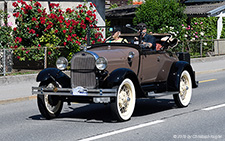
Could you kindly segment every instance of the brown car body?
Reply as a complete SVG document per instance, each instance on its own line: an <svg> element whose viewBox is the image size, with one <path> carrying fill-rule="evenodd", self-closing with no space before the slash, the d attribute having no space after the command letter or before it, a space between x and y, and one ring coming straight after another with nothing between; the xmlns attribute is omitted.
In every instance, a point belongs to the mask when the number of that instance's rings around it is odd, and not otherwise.
<svg viewBox="0 0 225 141"><path fill-rule="evenodd" d="M82 51L75 53L71 61L71 68L70 76L68 76L61 71L55 68L48 68L40 72L36 80L41 82L40 87L32 87L32 93L38 95L38 103L39 109L43 116L49 119L59 116L62 106L62 102L69 102L102 103L112 103L116 115L120 121L128 120L132 114L132 110L128 117L122 115L123 111L118 110L118 106L122 106L120 102L118 105L118 101L124 101L126 106L122 107L128 107L131 96L128 96L126 99L118 100L121 89L126 86L120 86L125 82L130 91L136 91L130 94L137 98L153 98L170 94L174 94L176 98L175 99L180 107L185 107L189 104L180 104L179 95L180 91L188 91L189 87L180 88L183 72L188 73L188 75L183 78L188 78L193 88L197 88L197 84L195 80L195 74L189 62L190 62L189 58L182 57L189 54L185 53L179 53L179 58L183 58L183 60L179 59L175 54L169 53L165 50L154 51L149 49L143 48L139 45L119 43L101 43L103 44L92 45L90 49L86 50L86 48ZM96 67L96 60L102 56L107 62L107 67L103 70L98 70ZM46 104L46 103L58 110L51 111ZM44 88L51 83L55 86L50 88ZM155 38L162 37L162 35L156 35ZM124 95L126 92L123 92L123 97ZM161 41L157 43L162 43Z"/></svg>
<svg viewBox="0 0 225 141"><path fill-rule="evenodd" d="M135 48L125 46L118 46L108 45L108 46L90 49L89 51L91 51L97 54L102 57L105 57L108 61L108 66L106 70L110 73L114 70L121 68L126 68L130 69L136 74L138 79L140 83L141 84L153 82L159 82L166 81L171 67L174 62L178 61L178 58L175 56L169 56L168 53L157 53L153 51L147 50L149 49L143 50L139 50ZM129 64L129 61L128 57L130 52L134 52L134 57L131 61L132 65Z"/></svg>

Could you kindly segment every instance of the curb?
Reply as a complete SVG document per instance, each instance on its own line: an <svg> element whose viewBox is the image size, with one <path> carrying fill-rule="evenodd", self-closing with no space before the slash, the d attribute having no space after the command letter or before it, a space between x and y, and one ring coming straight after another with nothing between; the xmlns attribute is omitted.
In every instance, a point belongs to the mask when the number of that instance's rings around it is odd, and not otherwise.
<svg viewBox="0 0 225 141"><path fill-rule="evenodd" d="M4 76L0 77L0 85L3 86L15 83L19 83L23 81L36 81L36 76L37 78L38 73L34 73L36 74L26 74L22 75L8 76ZM70 72L68 71L63 71L65 74L70 75Z"/></svg>
<svg viewBox="0 0 225 141"><path fill-rule="evenodd" d="M210 62L220 60L225 60L225 56L224 55L222 56L216 56L212 57L198 58L193 58L191 59L191 63L199 63Z"/></svg>
<svg viewBox="0 0 225 141"><path fill-rule="evenodd" d="M196 74L205 74L218 72L225 71L225 69L218 69L214 70L202 71L196 72Z"/></svg>
<svg viewBox="0 0 225 141"><path fill-rule="evenodd" d="M11 103L24 101L36 99L38 97L36 96L30 96L26 97L22 97L13 99L1 100L0 101L0 105L7 104Z"/></svg>
<svg viewBox="0 0 225 141"><path fill-rule="evenodd" d="M0 85L5 86L3 85L8 85L14 83L18 83L22 81L29 81L36 80L36 78L37 74L28 74L24 75L20 75L10 76L6 76L0 77Z"/></svg>

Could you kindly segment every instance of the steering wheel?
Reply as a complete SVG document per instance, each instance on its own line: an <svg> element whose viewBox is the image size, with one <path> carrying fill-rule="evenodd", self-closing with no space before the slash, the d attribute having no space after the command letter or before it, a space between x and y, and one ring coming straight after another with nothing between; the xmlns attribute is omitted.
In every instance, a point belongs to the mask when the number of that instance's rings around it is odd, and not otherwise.
<svg viewBox="0 0 225 141"><path fill-rule="evenodd" d="M149 46L148 44L140 44L140 46L142 49L146 49L150 47Z"/></svg>
<svg viewBox="0 0 225 141"><path fill-rule="evenodd" d="M163 44L166 44L169 40L171 38L171 34L169 37L167 35L168 38L160 45L162 45L162 49L164 49L168 47L168 44L167 46Z"/></svg>

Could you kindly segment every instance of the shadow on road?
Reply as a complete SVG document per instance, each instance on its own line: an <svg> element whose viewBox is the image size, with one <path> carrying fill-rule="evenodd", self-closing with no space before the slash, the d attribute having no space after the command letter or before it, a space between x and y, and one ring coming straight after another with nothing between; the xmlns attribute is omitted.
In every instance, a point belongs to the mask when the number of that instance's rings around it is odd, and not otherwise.
<svg viewBox="0 0 225 141"><path fill-rule="evenodd" d="M55 121L60 121L77 122L98 123L108 122L112 123L113 122L117 122L114 117L113 117L111 112L110 105L96 104L73 104L70 106L64 105L64 107L61 113L58 118L52 119ZM173 100L169 99L138 99L136 102L135 109L133 114L132 117L138 117L156 113L161 112L168 110L174 109L176 107ZM40 115L34 115L29 117L29 119L36 120L44 120L44 118Z"/></svg>

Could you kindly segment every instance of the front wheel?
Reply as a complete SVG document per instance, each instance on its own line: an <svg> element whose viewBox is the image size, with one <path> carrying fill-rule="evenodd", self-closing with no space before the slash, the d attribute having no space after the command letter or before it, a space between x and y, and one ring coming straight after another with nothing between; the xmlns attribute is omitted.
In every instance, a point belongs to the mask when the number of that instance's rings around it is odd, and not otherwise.
<svg viewBox="0 0 225 141"><path fill-rule="evenodd" d="M46 118L47 119L51 119L57 117L59 116L57 115L59 115L61 111L63 106L63 102L59 99L59 96L45 95L37 95L37 100L39 111L41 112L42 116ZM40 87L51 88L59 87L59 85L55 83L51 82L49 83L42 83L41 82Z"/></svg>
<svg viewBox="0 0 225 141"><path fill-rule="evenodd" d="M184 70L181 75L180 79L179 90L179 94L177 94L173 95L174 99L175 102L177 106L182 108L183 107L187 107L189 104L191 100L192 94L192 81L190 75L188 71Z"/></svg>
<svg viewBox="0 0 225 141"><path fill-rule="evenodd" d="M135 88L133 82L129 79L127 78L121 83L118 89L118 92L117 97L115 102L111 104L111 108L113 112L113 113L118 120L119 121L126 121L130 119L133 113L135 106L136 99L136 95Z"/></svg>

